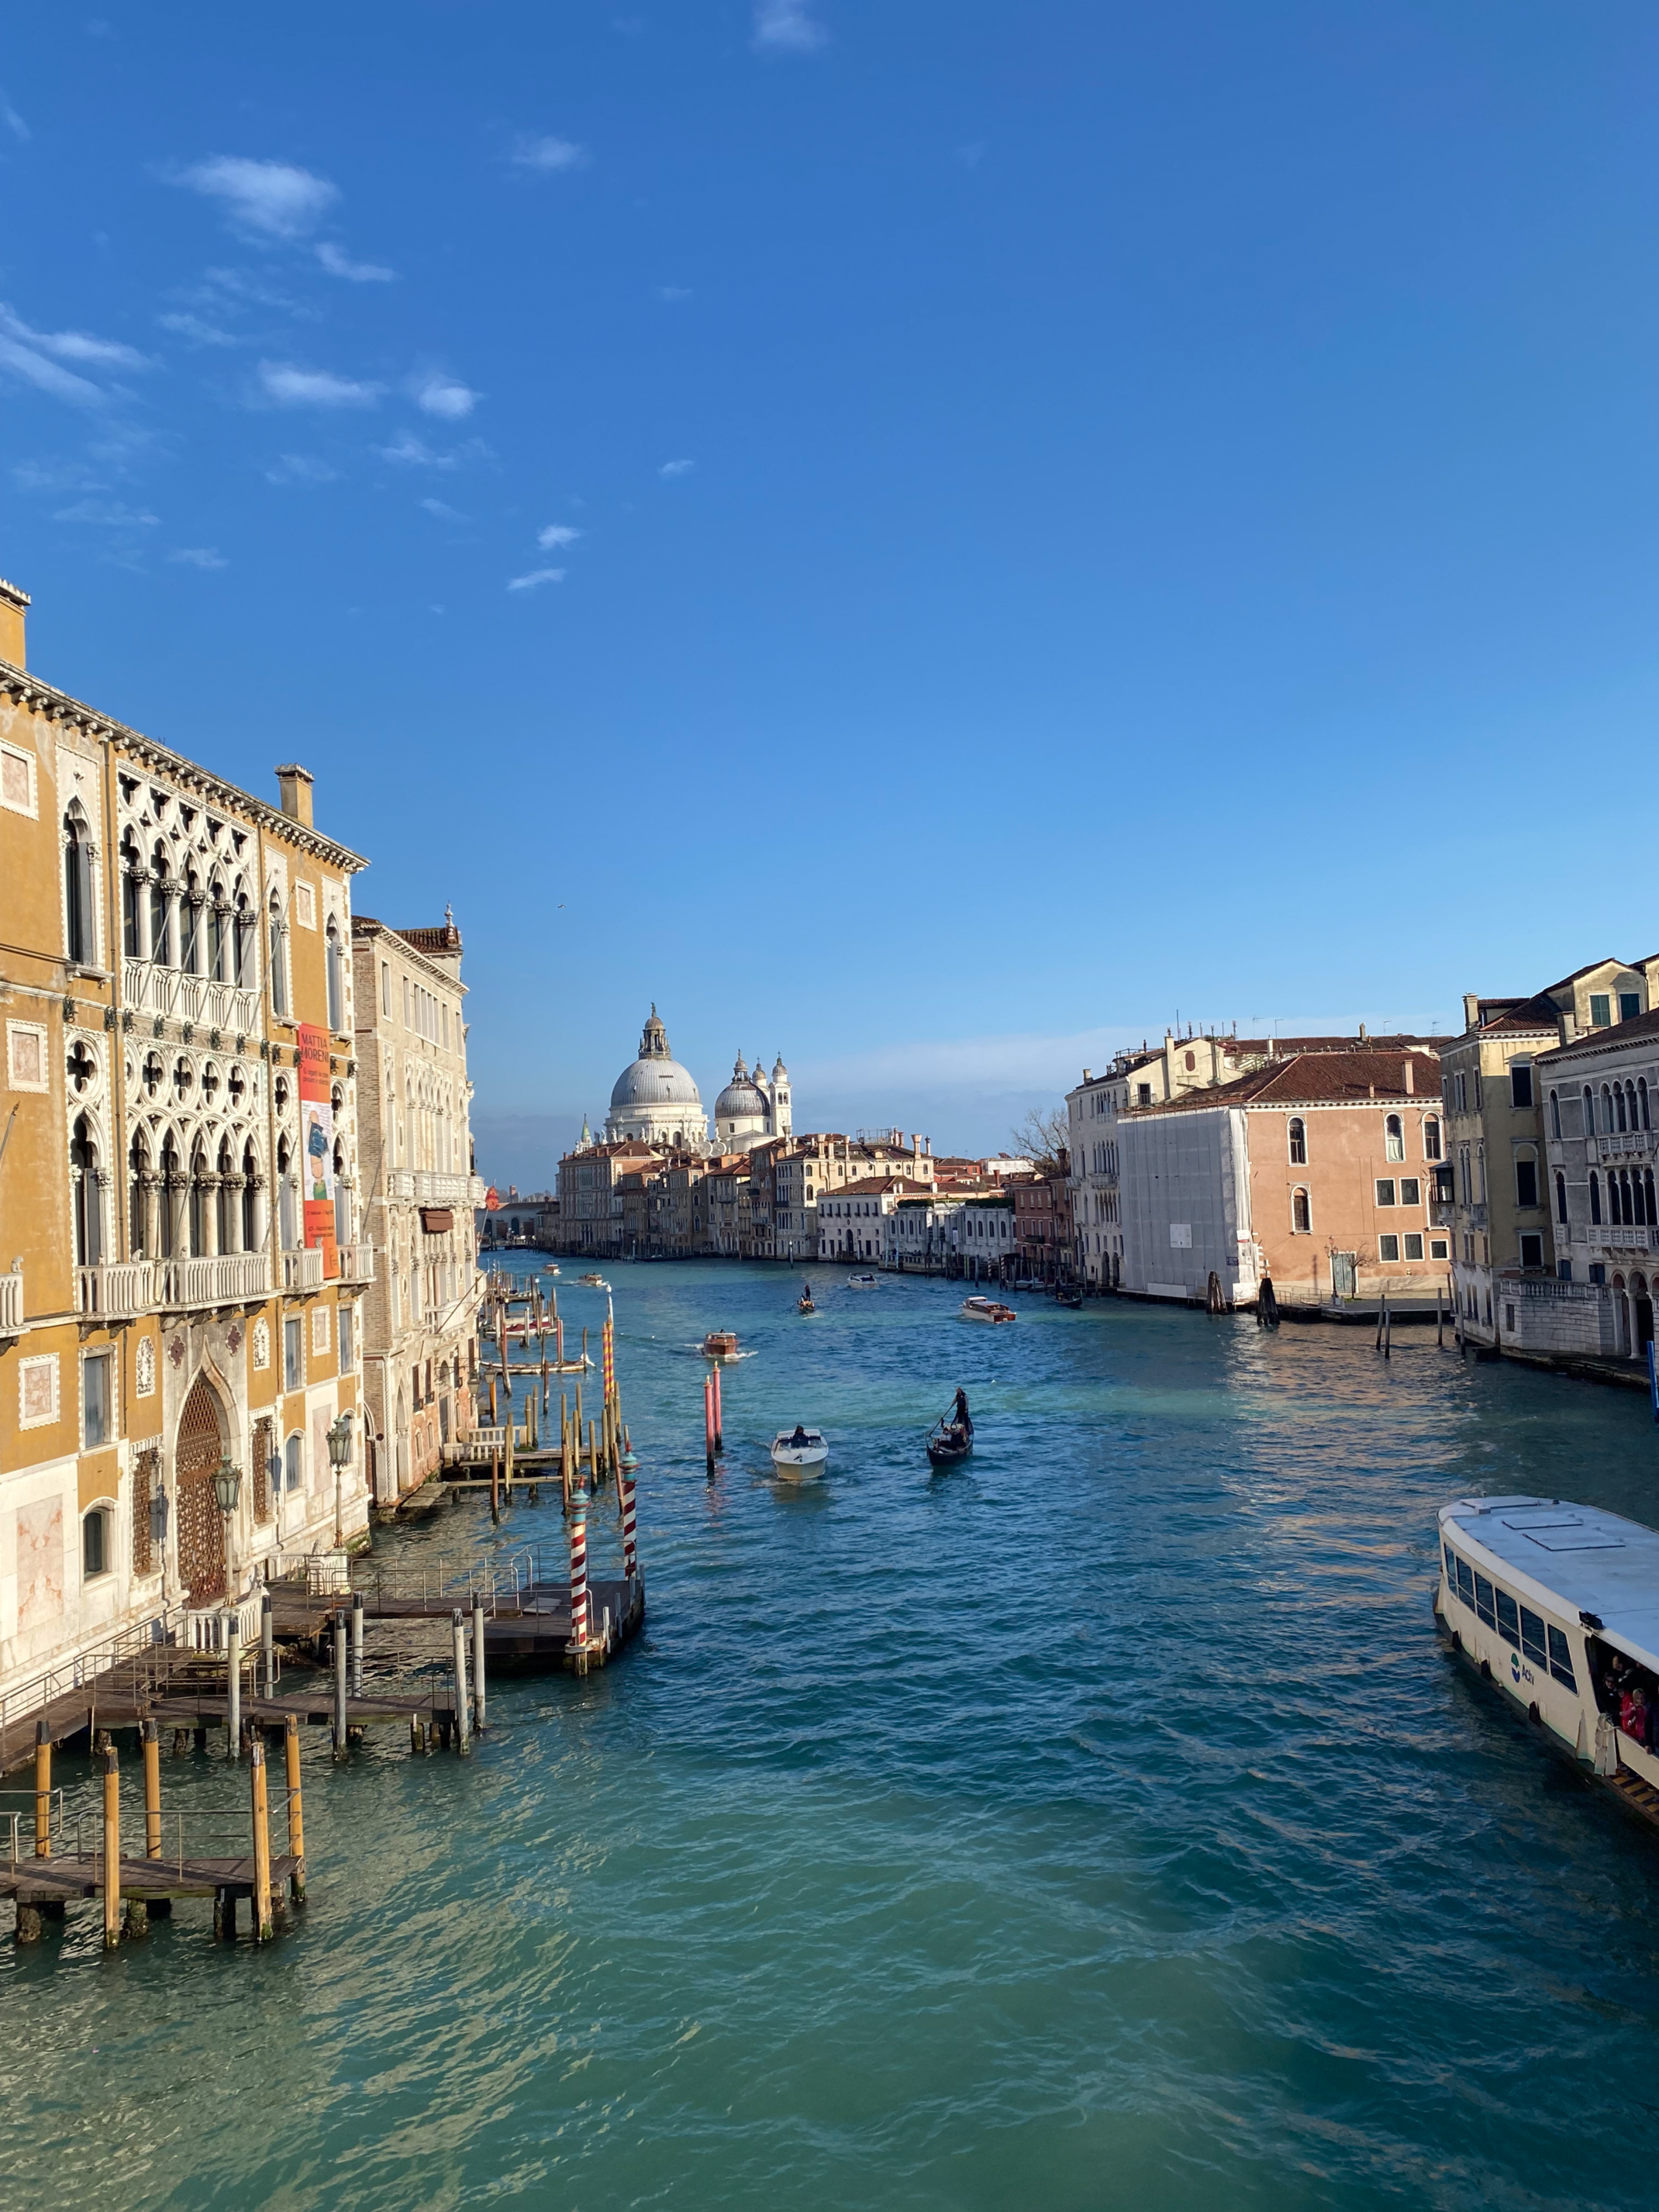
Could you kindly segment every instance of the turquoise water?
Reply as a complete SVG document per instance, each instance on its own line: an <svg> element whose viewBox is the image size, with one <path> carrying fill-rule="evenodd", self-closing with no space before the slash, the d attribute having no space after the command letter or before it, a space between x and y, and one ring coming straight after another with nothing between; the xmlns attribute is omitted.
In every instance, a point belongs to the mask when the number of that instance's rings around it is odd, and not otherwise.
<svg viewBox="0 0 1659 2212"><path fill-rule="evenodd" d="M1436 1353L1431 1332L1401 1331L1385 1365L1364 1335L1105 1304L1073 1315L1028 1304L1012 1329L956 1323L959 1286L888 1279L869 1294L815 1274L820 1314L799 1321L782 1271L690 1265L617 1269L618 1367L641 1468L640 1535L652 1610L643 1639L601 1674L495 1687L493 1732L475 1759L412 1760L389 1734L339 1771L307 1747L313 1899L295 1932L267 1950L214 1948L200 1905L106 1962L90 1908L37 1949L0 1948L6 2206L434 2208L512 2201L556 2207L1071 2208L1651 2207L1659 2094L1659 1842L1589 1790L1441 1655L1429 1619L1434 1505L1471 1487L1558 1491L1659 1521L1659 1442L1643 1398ZM727 1457L713 1486L702 1468L700 1334L733 1326L757 1353L726 1373ZM785 1492L770 1480L764 1443L797 1416L823 1422L834 1451L820 1491ZM920 1438L960 1380L979 1423L973 1462L930 1477ZM235 1770L199 1758L163 1765L171 1802L240 1797ZM489 1541L487 1512L467 1504L387 1552ZM556 1514L519 1506L502 1538L560 1537ZM568 1322L604 1303L569 1286Z"/></svg>

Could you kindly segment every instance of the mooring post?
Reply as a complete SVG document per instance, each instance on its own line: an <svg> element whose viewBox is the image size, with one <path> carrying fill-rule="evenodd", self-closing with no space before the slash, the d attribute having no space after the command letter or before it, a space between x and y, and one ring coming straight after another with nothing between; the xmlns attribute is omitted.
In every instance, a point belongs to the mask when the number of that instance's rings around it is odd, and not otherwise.
<svg viewBox="0 0 1659 2212"><path fill-rule="evenodd" d="M291 1894L295 1905L304 1902L306 1889L305 1854L301 1776L300 1745L297 1715L290 1712L285 1716L284 1735L287 1806L288 1851L294 1863L291 1878Z"/></svg>
<svg viewBox="0 0 1659 2212"><path fill-rule="evenodd" d="M351 1630L351 1695L360 1700L363 1697L364 1610L362 1592L354 1589L352 1600Z"/></svg>
<svg viewBox="0 0 1659 2212"><path fill-rule="evenodd" d="M484 1733L487 1727L487 1701L484 1654L485 1638L484 1613L482 1594L475 1592L472 1599L471 1626L474 1726L478 1735Z"/></svg>
<svg viewBox="0 0 1659 2212"><path fill-rule="evenodd" d="M347 1628L343 1613L337 1613L335 1626L335 1686L333 1739L333 1754L337 1760L346 1756L348 1723L348 1667Z"/></svg>
<svg viewBox="0 0 1659 2212"><path fill-rule="evenodd" d="M704 1379L705 1443L706 1471L711 1480L715 1473L714 1395L712 1374Z"/></svg>
<svg viewBox="0 0 1659 2212"><path fill-rule="evenodd" d="M274 1630L274 1610L270 1590L262 1592L260 1631L262 1668L264 1697L268 1699L274 1698L276 1691Z"/></svg>
<svg viewBox="0 0 1659 2212"><path fill-rule="evenodd" d="M162 1848L159 1743L156 1722L151 1717L142 1722L140 1735L143 1754L146 1832L145 1841L146 1856L154 1861L161 1857Z"/></svg>
<svg viewBox="0 0 1659 2212"><path fill-rule="evenodd" d="M624 1578L630 1582L637 1574L635 1482L632 1472L621 1475L623 1558Z"/></svg>
<svg viewBox="0 0 1659 2212"><path fill-rule="evenodd" d="M713 1370L714 1431L714 1447L717 1456L723 1453L723 1410L721 1368L717 1363Z"/></svg>
<svg viewBox="0 0 1659 2212"><path fill-rule="evenodd" d="M52 1743L49 1723L43 1718L37 1722L35 1752L35 1814L34 1856L44 1860L51 1856L51 1808Z"/></svg>
<svg viewBox="0 0 1659 2212"><path fill-rule="evenodd" d="M492 1371L489 1376L489 1425L493 1427L498 1425L496 1389L495 1375Z"/></svg>
<svg viewBox="0 0 1659 2212"><path fill-rule="evenodd" d="M104 1750L102 1892L103 1895L103 1941L106 1950L117 1948L121 1938L121 1915L118 1759L114 1745L106 1741Z"/></svg>
<svg viewBox="0 0 1659 2212"><path fill-rule="evenodd" d="M225 1616L225 1633L227 1660L227 1710L228 1756L234 1759L240 1757L240 1614L232 1608Z"/></svg>
<svg viewBox="0 0 1659 2212"><path fill-rule="evenodd" d="M1382 1293L1382 1303L1381 1331L1382 1350L1385 1359L1391 1358L1391 1322L1385 1288Z"/></svg>
<svg viewBox="0 0 1659 2212"><path fill-rule="evenodd" d="M570 1602L571 1634L568 1650L576 1673L586 1673L588 1598L586 1553L586 1494L580 1480L573 1487L569 1522Z"/></svg>
<svg viewBox="0 0 1659 2212"><path fill-rule="evenodd" d="M457 1607L452 1613L456 1741L458 1751L464 1755L469 1748L469 1729L465 1637L463 1612Z"/></svg>
<svg viewBox="0 0 1659 2212"><path fill-rule="evenodd" d="M264 1748L262 1740L256 1733L250 1749L253 1858L254 1865L252 1913L255 1940L263 1942L271 1941L275 1932L272 1913L267 1780Z"/></svg>

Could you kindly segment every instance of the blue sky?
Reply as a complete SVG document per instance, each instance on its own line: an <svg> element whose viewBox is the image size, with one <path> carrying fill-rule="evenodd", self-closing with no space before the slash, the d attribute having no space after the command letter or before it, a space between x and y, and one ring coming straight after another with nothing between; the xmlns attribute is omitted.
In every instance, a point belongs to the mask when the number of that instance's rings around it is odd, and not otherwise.
<svg viewBox="0 0 1659 2212"><path fill-rule="evenodd" d="M1628 0L1601 7L846 0L295 5L33 9L12 20L3 64L3 572L34 593L30 659L44 675L263 793L287 757L314 770L320 821L374 860L358 904L396 924L456 914L466 934L481 1165L527 1183L605 1097L653 999L710 1097L738 1050L787 1056L804 1123L926 1127L939 1146L996 1146L1023 1108L1166 1021L1450 1026L1464 989L1527 991L1601 954L1656 949L1643 908L1656 693L1656 23Z"/></svg>

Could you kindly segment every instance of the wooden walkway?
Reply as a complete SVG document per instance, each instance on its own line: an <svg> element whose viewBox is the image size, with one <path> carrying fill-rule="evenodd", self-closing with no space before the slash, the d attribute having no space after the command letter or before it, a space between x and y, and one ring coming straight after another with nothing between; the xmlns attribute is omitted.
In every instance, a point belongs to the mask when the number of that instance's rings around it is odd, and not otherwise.
<svg viewBox="0 0 1659 2212"><path fill-rule="evenodd" d="M119 1863L119 1890L123 1899L135 1898L144 1903L181 1897L252 1897L255 1887L255 1861L252 1856L230 1857L134 1858L122 1855ZM19 1905L40 1906L90 1899L102 1894L105 1863L100 1853L80 1853L0 1862L0 1896L14 1899ZM290 1854L271 1854L270 1871L272 1887L289 1881L302 1863Z"/></svg>

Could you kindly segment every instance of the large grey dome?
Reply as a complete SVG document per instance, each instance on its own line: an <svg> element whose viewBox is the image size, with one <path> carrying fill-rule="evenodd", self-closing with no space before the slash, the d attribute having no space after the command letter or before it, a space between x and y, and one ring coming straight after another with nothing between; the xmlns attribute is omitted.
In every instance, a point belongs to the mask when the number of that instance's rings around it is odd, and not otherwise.
<svg viewBox="0 0 1659 2212"><path fill-rule="evenodd" d="M619 1076L611 1093L611 1106L613 1112L623 1111L631 1107L665 1104L701 1107L700 1091L690 1071L673 1059L653 1056L637 1059Z"/></svg>
<svg viewBox="0 0 1659 2212"><path fill-rule="evenodd" d="M733 1120L747 1118L764 1118L768 1111L766 1099L745 1068L743 1058L740 1054L735 1064L732 1080L718 1097L714 1109L717 1120Z"/></svg>
<svg viewBox="0 0 1659 2212"><path fill-rule="evenodd" d="M665 1030L653 1005L641 1035L638 1056L621 1074L612 1090L608 1133L684 1138L681 1124L692 1121L699 1139L707 1133L698 1086L688 1069L673 1059Z"/></svg>

